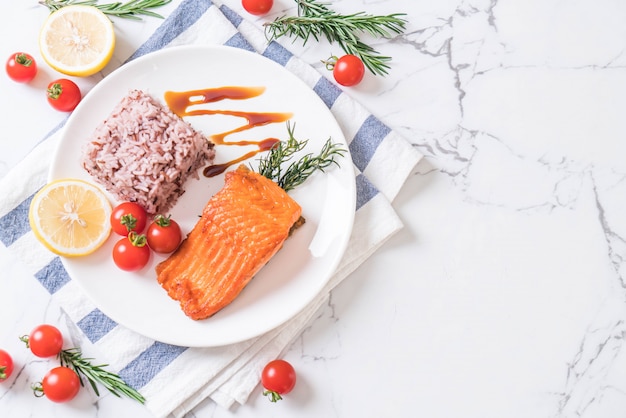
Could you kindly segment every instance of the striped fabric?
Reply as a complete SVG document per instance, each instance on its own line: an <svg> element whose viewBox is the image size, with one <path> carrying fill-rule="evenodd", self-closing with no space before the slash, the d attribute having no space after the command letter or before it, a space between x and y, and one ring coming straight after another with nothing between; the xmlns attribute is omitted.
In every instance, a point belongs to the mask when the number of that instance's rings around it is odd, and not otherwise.
<svg viewBox="0 0 626 418"><path fill-rule="evenodd" d="M357 200L354 231L345 257L327 288L298 318L263 336L231 346L205 349L180 347L153 341L121 327L95 307L71 280L59 259L36 242L28 224L28 208L33 195L45 182L45 169L59 136L52 131L21 165L0 182L0 192L4 197L0 205L0 241L38 282L49 292L95 347L101 350L103 357L129 384L142 392L147 399L147 407L157 416L182 416L202 400L209 396L227 408L234 402L244 403L258 381L259 365L276 356L294 339L326 298L329 291L351 272L401 226L390 204L420 157L419 153L405 140L364 109L334 84L276 42L267 43L263 34L232 10L207 0L185 0L129 59L133 59L159 49L184 44L221 44L257 52L299 75L333 112L348 139L356 174ZM33 174L31 167L44 167Z"/></svg>

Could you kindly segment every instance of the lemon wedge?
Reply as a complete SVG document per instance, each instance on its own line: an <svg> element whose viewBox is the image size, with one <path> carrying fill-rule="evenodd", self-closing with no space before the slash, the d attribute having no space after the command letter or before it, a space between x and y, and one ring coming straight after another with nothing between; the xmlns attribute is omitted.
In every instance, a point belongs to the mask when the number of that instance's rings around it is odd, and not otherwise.
<svg viewBox="0 0 626 418"><path fill-rule="evenodd" d="M95 251L106 241L110 234L110 217L112 210L111 204L100 189L94 185L78 179L60 179L47 184L35 194L31 202L29 212L29 221L34 234L48 249L57 254L70 257L86 255Z"/></svg>
<svg viewBox="0 0 626 418"><path fill-rule="evenodd" d="M106 15L94 6L78 5L69 5L61 8L50 14L44 23L40 33L39 42L40 52L46 63L56 70L64 74L74 76L89 76L102 70L111 59L115 46L115 35L112 23Z"/></svg>

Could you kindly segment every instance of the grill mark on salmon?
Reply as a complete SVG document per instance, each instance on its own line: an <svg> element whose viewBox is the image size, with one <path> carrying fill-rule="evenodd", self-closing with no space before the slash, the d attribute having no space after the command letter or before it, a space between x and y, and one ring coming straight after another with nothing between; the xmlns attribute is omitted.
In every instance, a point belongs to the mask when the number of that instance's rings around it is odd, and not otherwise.
<svg viewBox="0 0 626 418"><path fill-rule="evenodd" d="M156 267L158 283L167 291L169 296L180 303L181 308L186 315L195 320L208 318L232 302L240 293L254 276L273 256L281 247L289 235L292 227L300 218L302 208L285 191L272 181L242 165L237 170L226 173L224 187L211 198L203 209L200 219L176 251Z"/></svg>

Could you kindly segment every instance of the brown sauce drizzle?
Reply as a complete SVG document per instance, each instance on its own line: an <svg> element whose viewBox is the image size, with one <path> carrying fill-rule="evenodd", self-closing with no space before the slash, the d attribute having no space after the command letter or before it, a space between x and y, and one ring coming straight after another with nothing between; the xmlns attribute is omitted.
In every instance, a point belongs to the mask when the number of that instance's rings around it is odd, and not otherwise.
<svg viewBox="0 0 626 418"><path fill-rule="evenodd" d="M257 143L259 149L247 153L236 159L229 161L226 163L209 165L203 169L203 175L206 177L213 177L220 174L224 172L231 166L252 157L260 152L269 150L276 144L281 140L274 138L268 138L264 140Z"/></svg>
<svg viewBox="0 0 626 418"><path fill-rule="evenodd" d="M226 115L245 119L247 123L228 131L211 135L209 139L216 145L237 146L257 145L257 149L249 152L229 162L205 167L202 174L207 177L211 177L221 174L231 166L252 157L260 152L268 151L281 140L274 138L267 138L259 140L226 141L226 137L232 134L252 129L255 127L275 123L285 122L292 117L292 113L262 112L253 112L230 110L217 110L201 108L189 109L194 106L226 100L245 100L259 96L265 92L265 87L226 86L226 87L211 88L178 92L169 91L165 92L164 98L170 109L180 117L191 116L218 115Z"/></svg>

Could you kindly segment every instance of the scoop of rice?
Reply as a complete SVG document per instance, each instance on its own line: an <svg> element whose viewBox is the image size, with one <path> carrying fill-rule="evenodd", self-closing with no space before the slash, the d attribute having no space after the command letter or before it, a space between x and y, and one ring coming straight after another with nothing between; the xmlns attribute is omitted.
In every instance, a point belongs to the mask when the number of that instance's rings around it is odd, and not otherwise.
<svg viewBox="0 0 626 418"><path fill-rule="evenodd" d="M198 178L198 169L212 162L215 154L213 144L181 118L149 95L139 90L133 90L116 105L112 112L95 130L83 152L83 167L110 193L120 201L131 201L139 203L151 214L166 214L184 192L184 183L189 177Z"/></svg>

